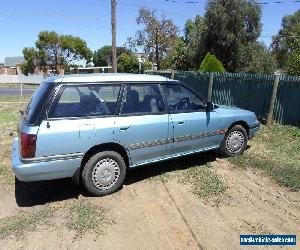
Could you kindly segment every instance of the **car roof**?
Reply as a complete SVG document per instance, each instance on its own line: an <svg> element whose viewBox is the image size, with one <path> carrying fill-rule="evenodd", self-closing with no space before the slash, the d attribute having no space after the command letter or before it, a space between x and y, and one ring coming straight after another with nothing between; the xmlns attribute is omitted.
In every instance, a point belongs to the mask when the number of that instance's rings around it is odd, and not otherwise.
<svg viewBox="0 0 300 250"><path fill-rule="evenodd" d="M157 75L139 74L114 73L101 73L99 74L79 74L67 75L50 77L45 80L45 82L52 83L93 83L98 82L96 83L107 82L158 82L162 82L175 81L169 78Z"/></svg>

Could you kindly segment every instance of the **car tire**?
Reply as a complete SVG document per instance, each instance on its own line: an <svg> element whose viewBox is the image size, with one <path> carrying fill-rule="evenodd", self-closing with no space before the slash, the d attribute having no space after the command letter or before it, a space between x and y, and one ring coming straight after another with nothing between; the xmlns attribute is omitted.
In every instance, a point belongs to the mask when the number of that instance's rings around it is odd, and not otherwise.
<svg viewBox="0 0 300 250"><path fill-rule="evenodd" d="M220 151L223 155L231 157L234 156L242 155L246 148L247 147L248 137L247 133L244 127L240 125L236 125L229 130L228 130L220 146Z"/></svg>
<svg viewBox="0 0 300 250"><path fill-rule="evenodd" d="M118 153L114 151L104 151L98 153L94 155L88 160L83 169L82 174L82 182L86 189L91 195L96 196L102 196L110 194L118 190L122 184L124 180L126 173L126 165L122 156Z"/></svg>

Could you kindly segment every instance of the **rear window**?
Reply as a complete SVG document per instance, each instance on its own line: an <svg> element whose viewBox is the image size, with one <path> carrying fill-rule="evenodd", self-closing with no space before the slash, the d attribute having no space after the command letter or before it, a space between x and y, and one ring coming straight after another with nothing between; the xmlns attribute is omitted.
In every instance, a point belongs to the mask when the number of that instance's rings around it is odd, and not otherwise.
<svg viewBox="0 0 300 250"><path fill-rule="evenodd" d="M54 84L46 83L41 83L32 96L30 101L27 106L25 113L24 120L29 124L36 124L40 119L40 115L43 109L46 105L48 101L48 98L54 87Z"/></svg>

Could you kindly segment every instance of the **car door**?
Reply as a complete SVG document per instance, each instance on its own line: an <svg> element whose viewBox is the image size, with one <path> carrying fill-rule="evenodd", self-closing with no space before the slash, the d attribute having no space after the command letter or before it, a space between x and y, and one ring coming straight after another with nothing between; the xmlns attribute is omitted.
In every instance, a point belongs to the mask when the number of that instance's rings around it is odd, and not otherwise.
<svg viewBox="0 0 300 250"><path fill-rule="evenodd" d="M180 84L164 84L163 89L168 103L169 115L169 128L173 133L173 142L170 146L171 154L186 154L203 150L217 147L220 143L224 135L224 132L221 127L220 121L220 117L215 110L206 113L204 101L194 92L185 86Z"/></svg>
<svg viewBox="0 0 300 250"><path fill-rule="evenodd" d="M52 105L48 115L48 119L43 120L38 131L37 142L37 157L52 156L75 157L80 158L88 150L93 146L99 144L113 141L115 113L118 97L122 85L114 84L110 85L100 84L87 84L83 85L79 84L66 84L60 88L59 92L56 99Z"/></svg>
<svg viewBox="0 0 300 250"><path fill-rule="evenodd" d="M155 83L139 83L137 84L126 84L120 113L116 118L116 140L126 148L130 155L131 162L133 166L139 165L155 161L164 157L169 153L167 146L169 137L168 114L165 107L159 85Z"/></svg>

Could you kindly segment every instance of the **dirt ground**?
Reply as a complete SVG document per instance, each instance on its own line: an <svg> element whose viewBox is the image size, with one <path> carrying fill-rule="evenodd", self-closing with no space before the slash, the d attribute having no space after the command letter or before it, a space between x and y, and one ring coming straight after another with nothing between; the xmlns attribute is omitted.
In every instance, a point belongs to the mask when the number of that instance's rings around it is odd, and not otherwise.
<svg viewBox="0 0 300 250"><path fill-rule="evenodd" d="M0 239L0 249L7 249L240 249L239 240L239 234L297 234L299 239L300 225L300 197L299 192L292 192L285 188L279 186L271 179L252 169L237 168L225 159L216 158L211 161L214 170L227 187L226 192L218 197L217 201L211 198L201 199L191 192L191 187L179 181L176 177L162 181L156 177L164 173L164 164L158 164L137 169L130 171L123 187L120 191L112 195L100 198L89 197L68 179L27 184L18 182L14 185L4 184L0 196L0 219L22 213L34 211L42 208L47 205L56 208L54 214L47 223L42 223L34 230ZM104 227L103 233L99 234L88 232L80 237L75 237L75 232L67 228L64 223L64 219L67 213L65 209L70 203L81 201L86 199L94 205L107 209L107 216L111 222ZM209 158L206 153L194 156L195 161ZM173 162L180 164L185 168L185 158Z"/></svg>

